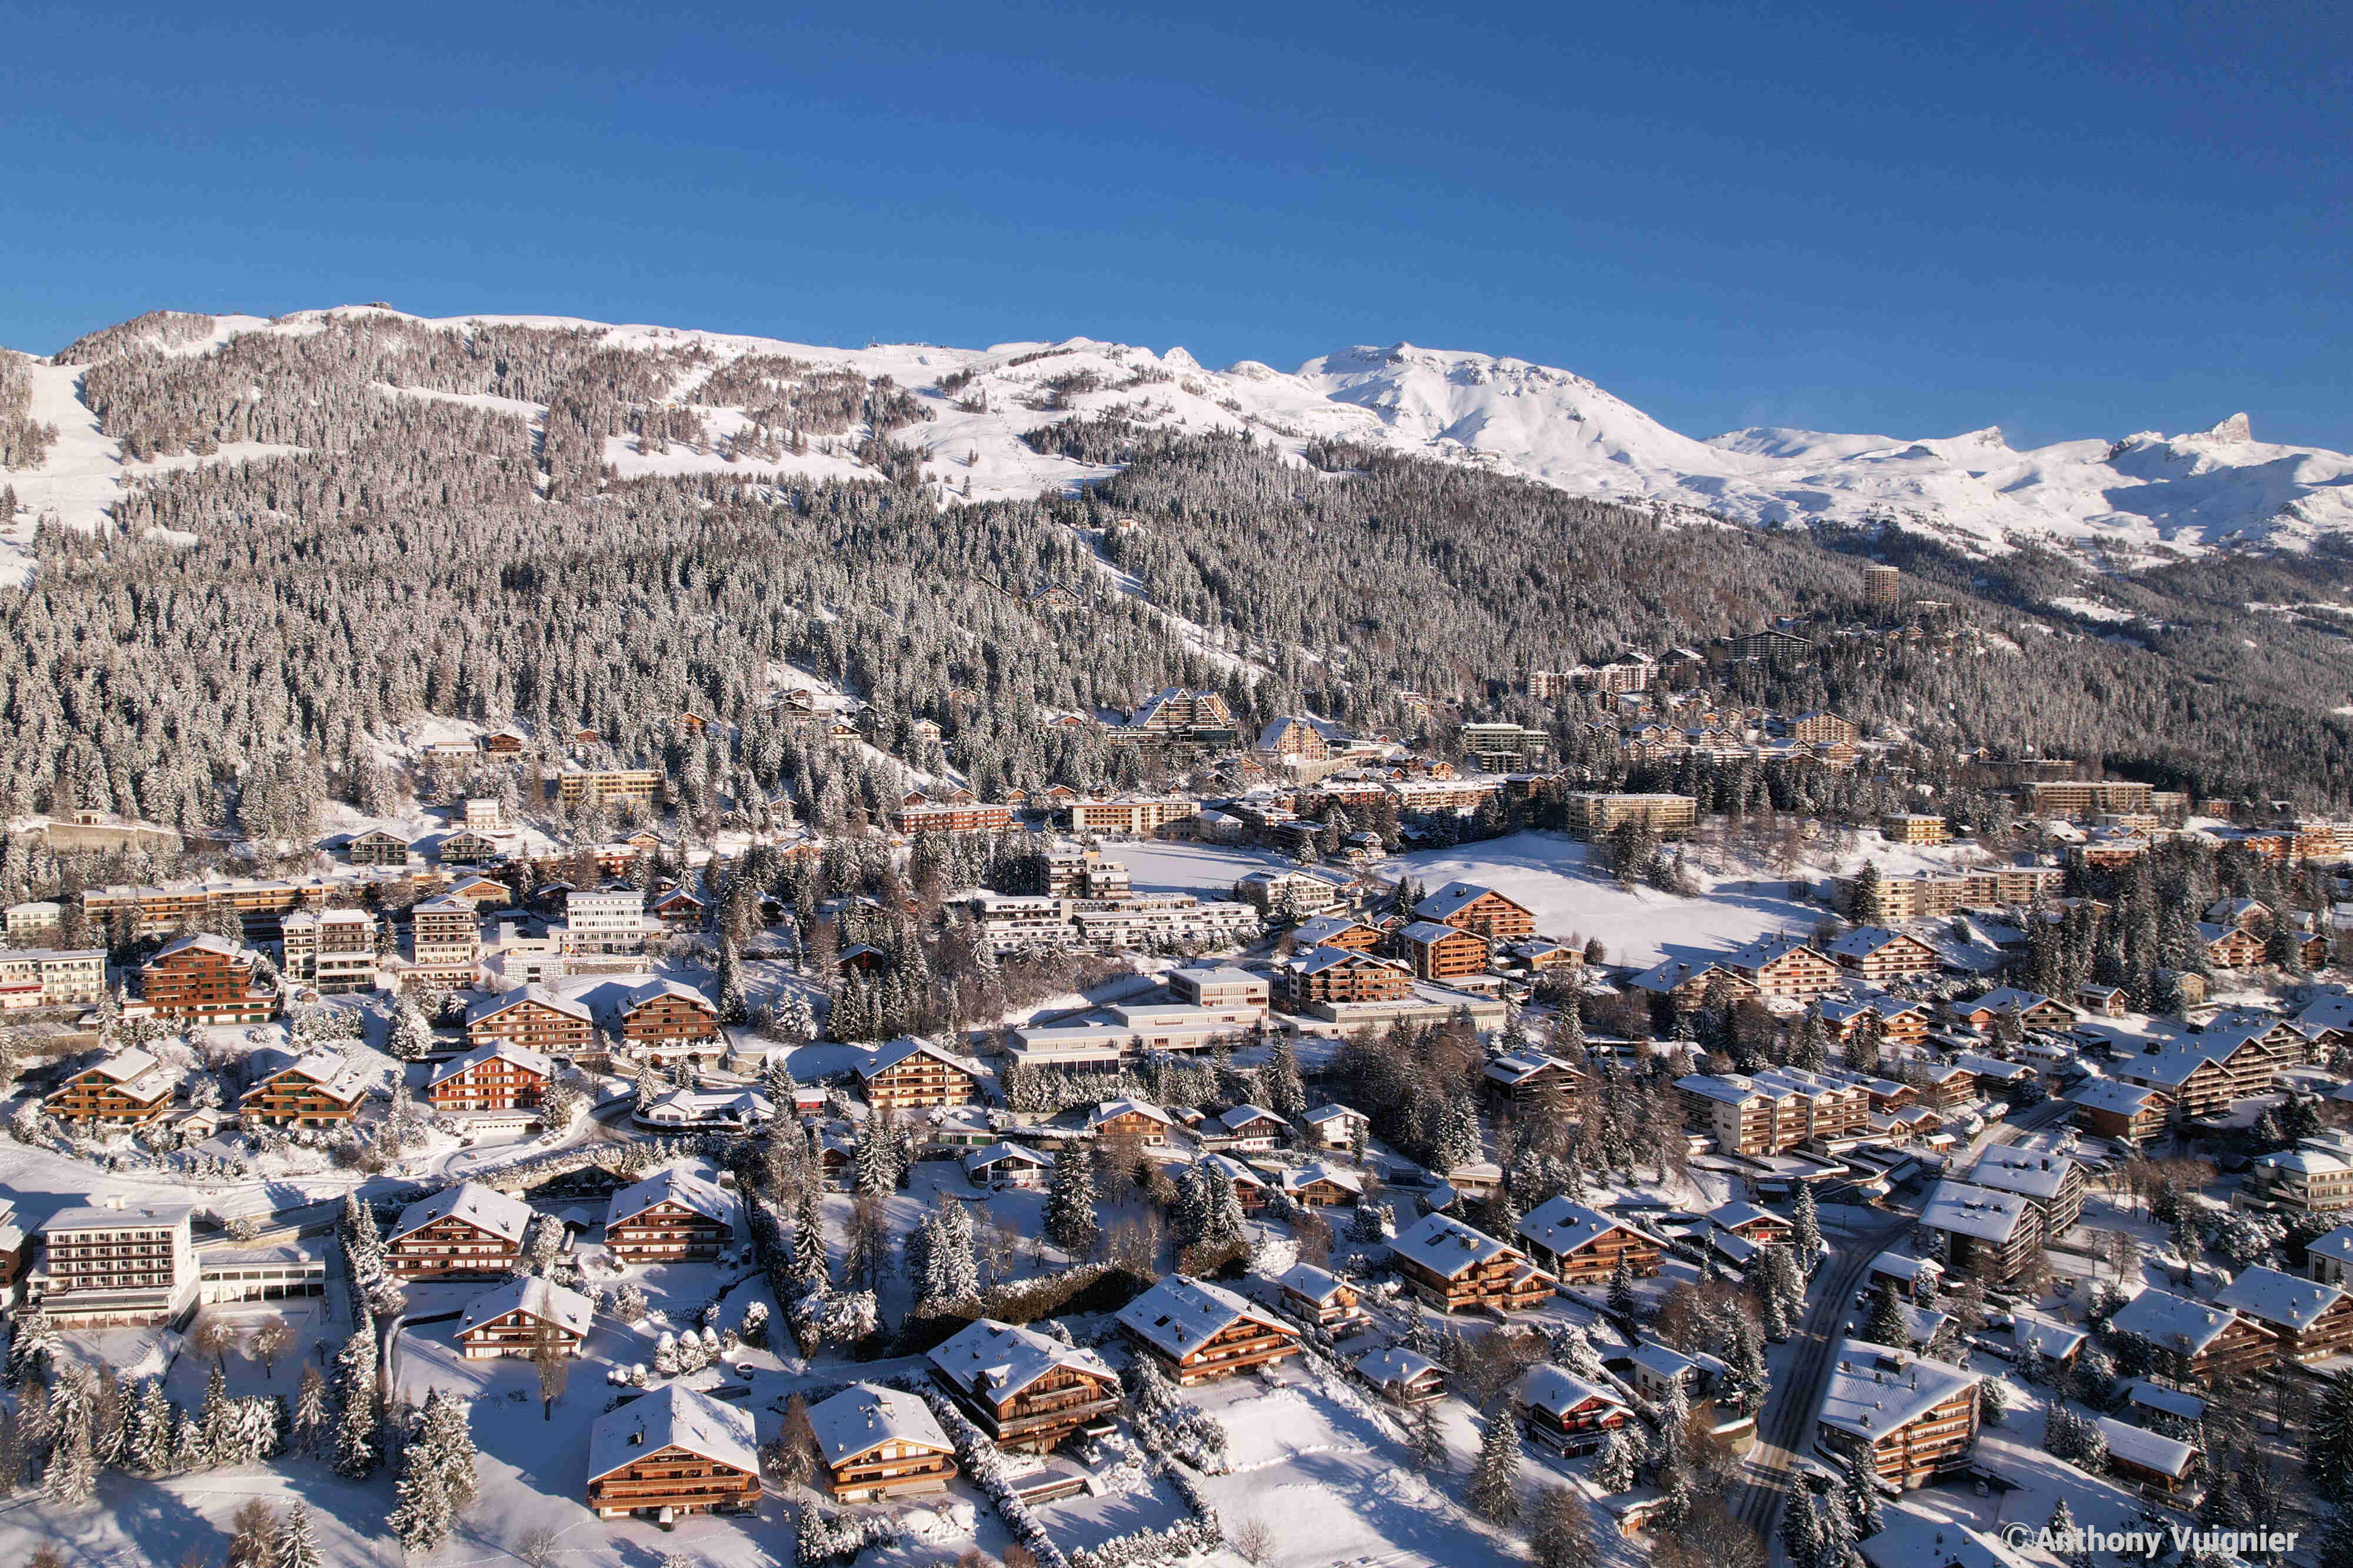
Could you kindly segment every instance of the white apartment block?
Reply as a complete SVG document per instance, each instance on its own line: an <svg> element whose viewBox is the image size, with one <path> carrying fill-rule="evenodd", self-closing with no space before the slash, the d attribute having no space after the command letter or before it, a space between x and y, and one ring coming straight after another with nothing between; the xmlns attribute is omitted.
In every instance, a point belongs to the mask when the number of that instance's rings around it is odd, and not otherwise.
<svg viewBox="0 0 2353 1568"><path fill-rule="evenodd" d="M1082 902L1074 908L1071 918L1082 944L1107 952L1166 942L1195 942L1222 946L1255 937L1261 928L1261 918L1252 906L1234 900L1202 901L1187 893L1141 896L1103 904Z"/></svg>
<svg viewBox="0 0 2353 1568"><path fill-rule="evenodd" d="M557 936L560 949L567 956L607 954L630 955L643 952L647 924L642 894L633 889L617 891L573 891L566 895L565 921L552 935Z"/></svg>
<svg viewBox="0 0 2353 1568"><path fill-rule="evenodd" d="M311 983L322 994L339 994L375 989L377 984L376 918L361 910L342 909L321 911L316 917L317 943Z"/></svg>
<svg viewBox="0 0 2353 1568"><path fill-rule="evenodd" d="M80 1206L61 1210L42 1227L43 1258L27 1278L28 1297L56 1326L82 1328L161 1325L175 1321L195 1303L200 1280L191 1235L191 1209L184 1205L125 1205L121 1206Z"/></svg>
<svg viewBox="0 0 2353 1568"><path fill-rule="evenodd" d="M62 930L63 907L56 902L37 900L11 905L0 913L0 927L11 943L53 934Z"/></svg>
<svg viewBox="0 0 2353 1568"><path fill-rule="evenodd" d="M105 991L105 950L0 950L0 1011L97 1004Z"/></svg>

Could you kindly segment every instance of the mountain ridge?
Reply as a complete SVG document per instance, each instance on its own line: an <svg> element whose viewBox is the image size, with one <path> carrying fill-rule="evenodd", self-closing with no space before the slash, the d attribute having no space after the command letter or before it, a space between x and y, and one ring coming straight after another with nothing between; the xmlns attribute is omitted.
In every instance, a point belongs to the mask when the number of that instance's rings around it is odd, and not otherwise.
<svg viewBox="0 0 2353 1568"><path fill-rule="evenodd" d="M2129 568L2227 550L2300 552L2353 538L2353 457L2257 441L2243 413L2179 436L2150 431L2016 450L1997 426L1925 439L1757 426L1699 438L1674 431L1583 375L1512 356L1398 344L1348 346L1285 372L1252 359L1209 370L1180 346L1162 352L1082 337L966 349L921 343L844 349L747 335L533 314L426 319L368 304L267 318L157 312L92 333L30 367L35 402L53 412L79 398L81 366L125 355L206 355L250 332L296 336L363 328L378 315L434 333L506 329L585 334L603 348L686 354L711 367L670 381L656 402L691 412L712 447L610 437L604 459L618 477L711 469L824 478L874 477L856 454L815 449L747 462L718 450L747 424L744 406L696 398L716 368L748 356L778 356L890 381L923 399L922 422L889 434L912 452L907 469L951 499L1014 499L1071 489L1118 469L1038 450L1036 433L1062 420L1113 416L1145 429L1198 432L1249 428L1298 457L1314 441L1345 443L1461 463L1682 518L1771 529L1895 529L1933 537L1965 553L1996 555L2027 543L2056 549L2102 566ZM28 511L92 527L121 486L159 468L130 458L87 416L59 421L63 437L43 469L0 470ZM543 421L544 407L523 400L489 399L522 418Z"/></svg>

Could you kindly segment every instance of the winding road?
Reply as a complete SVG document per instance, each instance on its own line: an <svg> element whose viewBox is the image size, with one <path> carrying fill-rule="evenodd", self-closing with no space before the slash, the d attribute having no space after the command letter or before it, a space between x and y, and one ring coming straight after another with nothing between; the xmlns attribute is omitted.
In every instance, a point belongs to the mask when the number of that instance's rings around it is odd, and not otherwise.
<svg viewBox="0 0 2353 1568"><path fill-rule="evenodd" d="M1898 1213L1883 1225L1846 1236L1817 1275L1805 1319L1793 1336L1799 1346L1759 1423L1757 1440L1746 1459L1746 1487L1735 1508L1736 1516L1757 1531L1770 1552L1778 1552L1775 1533L1795 1458L1810 1447L1810 1436L1839 1341L1843 1337L1854 1294L1861 1289L1873 1259L1908 1233L1917 1216ZM2053 1125L2069 1112L2069 1102L2053 1099L2014 1118L1990 1124L1970 1145L1964 1159L1971 1161L1983 1147Z"/></svg>

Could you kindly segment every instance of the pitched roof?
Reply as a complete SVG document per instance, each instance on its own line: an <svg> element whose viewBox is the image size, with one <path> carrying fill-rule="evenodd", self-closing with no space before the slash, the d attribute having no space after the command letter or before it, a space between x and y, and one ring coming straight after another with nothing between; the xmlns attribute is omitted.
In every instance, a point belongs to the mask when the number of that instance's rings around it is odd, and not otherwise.
<svg viewBox="0 0 2353 1568"><path fill-rule="evenodd" d="M395 1240L445 1217L455 1217L501 1238L521 1245L534 1215L529 1204L475 1183L465 1182L417 1201L406 1207L385 1240Z"/></svg>
<svg viewBox="0 0 2353 1568"><path fill-rule="evenodd" d="M2094 1418L2112 1457L2179 1479L2185 1475L2197 1452L2194 1447L2147 1428L2133 1426L2103 1415Z"/></svg>
<svg viewBox="0 0 2353 1568"><path fill-rule="evenodd" d="M1401 1346L1390 1346L1371 1352L1356 1360L1354 1364L1358 1373L1376 1384L1405 1384L1435 1373L1444 1377L1443 1368L1429 1357Z"/></svg>
<svg viewBox="0 0 2353 1568"><path fill-rule="evenodd" d="M1237 1131L1255 1122L1268 1121L1282 1125L1282 1119L1274 1112L1253 1104L1244 1103L1220 1113L1215 1120L1230 1131Z"/></svg>
<svg viewBox="0 0 2353 1568"><path fill-rule="evenodd" d="M1525 1374L1516 1392L1519 1399L1531 1407L1561 1415L1594 1400L1626 1410L1626 1402L1613 1391L1576 1375L1558 1365L1547 1363L1534 1367Z"/></svg>
<svg viewBox="0 0 2353 1568"><path fill-rule="evenodd" d="M543 1054L507 1041L492 1041L438 1065L428 1077L428 1089L455 1078L470 1068L494 1060L500 1060L543 1077L552 1077L554 1069L551 1060Z"/></svg>
<svg viewBox="0 0 2353 1568"><path fill-rule="evenodd" d="M1757 971L1799 952L1812 952L1810 939L1777 933L1760 938L1726 957L1725 963L1734 970Z"/></svg>
<svg viewBox="0 0 2353 1568"><path fill-rule="evenodd" d="M1284 1272L1275 1281L1278 1285L1320 1305L1332 1301L1347 1285L1337 1277L1320 1268L1300 1264Z"/></svg>
<svg viewBox="0 0 2353 1568"><path fill-rule="evenodd" d="M1033 1149L1007 1141L999 1141L965 1155L962 1163L969 1175L1000 1163L1025 1164L1040 1168L1050 1165L1055 1162Z"/></svg>
<svg viewBox="0 0 2353 1568"><path fill-rule="evenodd" d="M1413 913L1422 920L1441 922L1481 899L1493 895L1529 913L1525 907L1488 887L1458 879L1428 895L1414 906Z"/></svg>
<svg viewBox="0 0 2353 1568"><path fill-rule="evenodd" d="M2345 1293L2337 1288L2258 1266L2243 1269L2232 1283L2215 1294L2215 1300L2265 1323L2299 1331L2308 1329L2342 1299Z"/></svg>
<svg viewBox="0 0 2353 1568"><path fill-rule="evenodd" d="M1517 1223L1516 1236L1556 1256L1570 1254L1613 1230L1621 1230L1663 1248L1665 1241L1639 1226L1557 1194L1534 1209Z"/></svg>
<svg viewBox="0 0 2353 1568"><path fill-rule="evenodd" d="M1941 1362L1853 1338L1841 1341L1818 1417L1822 1423L1874 1442L1981 1382L1980 1375Z"/></svg>
<svg viewBox="0 0 2353 1568"><path fill-rule="evenodd" d="M919 1395L860 1382L810 1407L807 1415L828 1464L831 1465L863 1453L886 1441L913 1444L938 1451L949 1451L953 1447L926 1402Z"/></svg>
<svg viewBox="0 0 2353 1568"><path fill-rule="evenodd" d="M1067 1368L1105 1379L1114 1379L1116 1374L1097 1351L1074 1347L1030 1328L982 1319L970 1324L929 1352L929 1360L957 1389L999 1396L1018 1392L1057 1368Z"/></svg>
<svg viewBox="0 0 2353 1568"><path fill-rule="evenodd" d="M1930 1228L1952 1232L1998 1243L2007 1243L2031 1211L2024 1196L1950 1179L1941 1180L1931 1193L1921 1215L1921 1224Z"/></svg>
<svg viewBox="0 0 2353 1568"><path fill-rule="evenodd" d="M1482 941L1477 934L1458 927L1426 920L1414 921L1405 926L1398 933L1402 939L1426 946L1451 939L1461 939L1475 942Z"/></svg>
<svg viewBox="0 0 2353 1568"><path fill-rule="evenodd" d="M594 1024L590 1008L578 1001L560 995L543 985L533 983L513 988L500 995L482 999L469 1008L467 1022L470 1026L514 1007L529 1003L534 1003L586 1024Z"/></svg>
<svg viewBox="0 0 2353 1568"><path fill-rule="evenodd" d="M2076 1168L2075 1163L2063 1154L2040 1153L2010 1144L1989 1144L1968 1173L1971 1184L2047 1201L2059 1195Z"/></svg>
<svg viewBox="0 0 2353 1568"><path fill-rule="evenodd" d="M1183 1275L1173 1275L1165 1278L1118 1312L1117 1322L1155 1348L1179 1359L1199 1349L1215 1335L1237 1321L1247 1321L1297 1339L1297 1331L1282 1320L1256 1307L1223 1287Z"/></svg>
<svg viewBox="0 0 2353 1568"><path fill-rule="evenodd" d="M980 1069L977 1064L919 1037L904 1036L877 1047L868 1058L857 1065L856 1071L861 1079L870 1081L881 1073L918 1056L924 1056L944 1063L970 1077L978 1078Z"/></svg>
<svg viewBox="0 0 2353 1568"><path fill-rule="evenodd" d="M659 1172L614 1194L607 1205L607 1225L635 1216L661 1203L672 1202L715 1222L733 1223L733 1205L728 1196L716 1186L674 1166Z"/></svg>
<svg viewBox="0 0 2353 1568"><path fill-rule="evenodd" d="M1470 1268L1504 1256L1519 1257L1517 1249L1443 1213L1430 1213L1394 1238L1390 1247L1398 1257L1414 1262L1442 1279L1451 1279Z"/></svg>
<svg viewBox="0 0 2353 1568"><path fill-rule="evenodd" d="M463 1311L460 1332L519 1310L575 1334L586 1335L593 1319L593 1305L585 1296L537 1276L522 1276L512 1279L469 1302Z"/></svg>
<svg viewBox="0 0 2353 1568"><path fill-rule="evenodd" d="M1166 1110L1146 1101L1133 1097L1098 1103L1089 1114L1089 1127L1097 1127L1125 1115L1137 1115L1174 1127L1175 1120Z"/></svg>
<svg viewBox="0 0 2353 1568"><path fill-rule="evenodd" d="M598 1417L592 1427L587 1478L592 1482L671 1446L756 1476L758 1467L753 1415L673 1382Z"/></svg>
<svg viewBox="0 0 2353 1568"><path fill-rule="evenodd" d="M1831 957L1865 958L1893 944L1906 943L1922 948L1933 953L1934 950L1918 939L1903 932L1882 927L1862 926L1851 930L1831 943L1828 952Z"/></svg>
<svg viewBox="0 0 2353 1568"><path fill-rule="evenodd" d="M2022 1351L2030 1350L2054 1359L2063 1359L2080 1347L2088 1338L2086 1331L2055 1320L2021 1310L2012 1313L2014 1343Z"/></svg>
<svg viewBox="0 0 2353 1568"><path fill-rule="evenodd" d="M2162 1347L2194 1355L2217 1341L2233 1322L2241 1321L2232 1310L2146 1288L2111 1315L2110 1332L2139 1334Z"/></svg>
<svg viewBox="0 0 2353 1568"><path fill-rule="evenodd" d="M2130 1115L2150 1107L2158 1098L2153 1089L2108 1079L2091 1079L2079 1085L2065 1097L2072 1104L2121 1115Z"/></svg>

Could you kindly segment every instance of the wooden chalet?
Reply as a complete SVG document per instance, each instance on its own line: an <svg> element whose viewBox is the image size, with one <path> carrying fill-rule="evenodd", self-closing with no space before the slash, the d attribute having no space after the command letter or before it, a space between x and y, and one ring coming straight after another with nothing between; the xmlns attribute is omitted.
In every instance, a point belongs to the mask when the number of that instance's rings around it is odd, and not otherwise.
<svg viewBox="0 0 2353 1568"><path fill-rule="evenodd" d="M608 1202L605 1226L606 1249L616 1262L633 1265L714 1258L733 1243L736 1213L733 1200L717 1187L677 1168L662 1171L615 1194Z"/></svg>
<svg viewBox="0 0 2353 1568"><path fill-rule="evenodd" d="M1828 992L1843 984L1839 967L1814 948L1807 939L1777 934L1763 938L1724 959L1724 967L1750 984L1757 994L1768 1000L1782 998L1807 1000Z"/></svg>
<svg viewBox="0 0 2353 1568"><path fill-rule="evenodd" d="M1313 1207L1355 1206L1363 1200L1365 1178L1354 1169L1320 1161L1303 1165L1285 1167L1276 1173L1280 1188L1293 1203Z"/></svg>
<svg viewBox="0 0 2353 1568"><path fill-rule="evenodd" d="M979 1067L930 1041L908 1035L881 1047L855 1068L869 1104L878 1110L958 1105L978 1100Z"/></svg>
<svg viewBox="0 0 2353 1568"><path fill-rule="evenodd" d="M1429 1357L1400 1346L1392 1346L1361 1357L1354 1363L1356 1372L1394 1405L1408 1408L1441 1398L1447 1391L1448 1380L1445 1369Z"/></svg>
<svg viewBox="0 0 2353 1568"><path fill-rule="evenodd" d="M762 1489L753 1414L674 1383L638 1397L597 1418L591 1430L586 1503L600 1519L636 1515L664 1524L693 1512L740 1513L756 1510Z"/></svg>
<svg viewBox="0 0 2353 1568"><path fill-rule="evenodd" d="M1753 1204L1735 1201L1710 1211L1707 1217L1713 1229L1738 1237L1753 1247L1785 1246L1794 1241L1795 1226L1789 1220Z"/></svg>
<svg viewBox="0 0 2353 1568"><path fill-rule="evenodd" d="M1535 916L1533 911L1494 889L1474 883L1455 880L1421 900L1411 911L1418 921L1457 926L1493 943L1507 943L1535 936Z"/></svg>
<svg viewBox="0 0 2353 1568"><path fill-rule="evenodd" d="M1282 1292L1282 1308L1292 1316L1330 1331L1337 1331L1364 1320L1359 1293L1356 1287L1324 1269L1303 1264L1289 1269L1277 1281Z"/></svg>
<svg viewBox="0 0 2353 1568"><path fill-rule="evenodd" d="M1224 1288L1180 1274L1165 1278L1120 1310L1116 1319L1126 1336L1181 1385L1211 1381L1298 1353L1302 1337L1295 1328Z"/></svg>
<svg viewBox="0 0 2353 1568"><path fill-rule="evenodd" d="M429 1076L426 1097L437 1110L457 1111L523 1110L539 1106L553 1080L554 1068L547 1057L538 1052L501 1040L485 1044L436 1068Z"/></svg>
<svg viewBox="0 0 2353 1568"><path fill-rule="evenodd" d="M691 930L701 925L706 910L703 901L685 887L675 887L655 896L649 910L665 928L672 930Z"/></svg>
<svg viewBox="0 0 2353 1568"><path fill-rule="evenodd" d="M1176 1125L1175 1120L1166 1110L1139 1100L1124 1099L1098 1103L1088 1116L1088 1131L1099 1139L1134 1138L1145 1147L1164 1147Z"/></svg>
<svg viewBox="0 0 2353 1568"><path fill-rule="evenodd" d="M534 1275L514 1279L467 1304L455 1337L465 1360L535 1356L542 1342L552 1342L565 1354L578 1356L595 1312L587 1297Z"/></svg>
<svg viewBox="0 0 2353 1568"><path fill-rule="evenodd" d="M1418 1297L1449 1313L1477 1309L1500 1313L1534 1309L1550 1297L1556 1280L1517 1249L1441 1213L1431 1213L1396 1237L1390 1247L1408 1285Z"/></svg>
<svg viewBox="0 0 2353 1568"><path fill-rule="evenodd" d="M1922 1487L1939 1477L1966 1470L1978 1426L1980 1375L1954 1365L1851 1338L1840 1343L1817 1418L1817 1447L1841 1456L1862 1450L1880 1481L1900 1490Z"/></svg>
<svg viewBox="0 0 2353 1568"><path fill-rule="evenodd" d="M397 1279L459 1279L503 1277L518 1257L533 1216L528 1204L469 1181L409 1205L385 1239L387 1270Z"/></svg>
<svg viewBox="0 0 2353 1568"><path fill-rule="evenodd" d="M337 1125L353 1120L367 1095L367 1076L363 1068L330 1052L313 1052L259 1078L240 1096L238 1110L241 1120L248 1124L314 1128Z"/></svg>
<svg viewBox="0 0 2353 1568"><path fill-rule="evenodd" d="M1489 943L1484 937L1464 927L1435 921L1416 921L1397 932L1398 948L1419 979L1440 984L1482 974L1489 965Z"/></svg>
<svg viewBox="0 0 2353 1568"><path fill-rule="evenodd" d="M1533 1051L1522 1055L1505 1056L1485 1064L1481 1085L1489 1095L1519 1109L1558 1111L1588 1083L1589 1075L1558 1058Z"/></svg>
<svg viewBox="0 0 2353 1568"><path fill-rule="evenodd" d="M659 1058L685 1055L716 1057L723 1051L724 1041L716 1004L701 991L674 981L655 979L630 989L620 1000L621 1033L625 1048L633 1054Z"/></svg>
<svg viewBox="0 0 2353 1568"><path fill-rule="evenodd" d="M866 1384L856 1384L809 1408L808 1415L818 1440L827 1490L840 1501L880 1501L902 1496L944 1490L958 1471L952 1445L927 1404L917 1394Z"/></svg>
<svg viewBox="0 0 2353 1568"><path fill-rule="evenodd" d="M1563 1282L1588 1284L1609 1280L1622 1260L1634 1277L1648 1277L1659 1274L1666 1245L1662 1238L1641 1227L1571 1200L1563 1194L1546 1201L1520 1220L1515 1235Z"/></svg>
<svg viewBox="0 0 2353 1568"><path fill-rule="evenodd" d="M2137 1335L2168 1358L2168 1373L2179 1380L2207 1384L2269 1367L2277 1358L2279 1342L2274 1332L2229 1306L2192 1300L2146 1288L2113 1313L2108 1331L2112 1336Z"/></svg>
<svg viewBox="0 0 2353 1568"><path fill-rule="evenodd" d="M1276 968L1273 990L1278 1004L1284 1011L1298 1012L1311 1005L1403 1000L1412 994L1413 973L1405 964L1346 948L1321 946L1294 952Z"/></svg>
<svg viewBox="0 0 2353 1568"><path fill-rule="evenodd" d="M1107 1426L1123 1403L1118 1375L1098 1352L1071 1346L1030 1328L984 1320L970 1324L928 1353L932 1374L998 1446L1043 1454L1081 1430Z"/></svg>
<svg viewBox="0 0 2353 1568"><path fill-rule="evenodd" d="M138 1125L160 1120L171 1110L179 1075L142 1049L122 1049L68 1078L42 1100L44 1112L61 1121L118 1125Z"/></svg>
<svg viewBox="0 0 2353 1568"><path fill-rule="evenodd" d="M2253 1321L2274 1340L2281 1362L2310 1363L2353 1352L2353 1296L2339 1288L2259 1266L2247 1268L2215 1295L2215 1303Z"/></svg>
<svg viewBox="0 0 2353 1568"><path fill-rule="evenodd" d="M1513 1399L1529 1441L1564 1456L1586 1455L1600 1447L1609 1432L1627 1426L1635 1418L1632 1409L1610 1389L1585 1380L1553 1363L1534 1367L1523 1380Z"/></svg>

